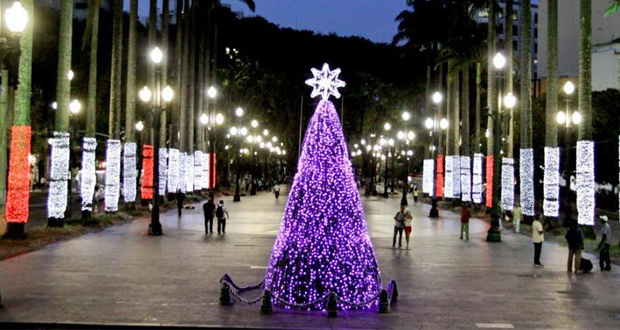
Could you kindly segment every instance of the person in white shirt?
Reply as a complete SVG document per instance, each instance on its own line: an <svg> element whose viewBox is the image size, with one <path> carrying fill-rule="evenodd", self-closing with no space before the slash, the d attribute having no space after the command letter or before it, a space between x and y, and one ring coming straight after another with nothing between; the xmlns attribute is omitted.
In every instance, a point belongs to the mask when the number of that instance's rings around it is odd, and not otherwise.
<svg viewBox="0 0 620 330"><path fill-rule="evenodd" d="M540 221L540 214L537 214L532 225L532 239L534 246L535 253L534 254L534 266L539 267L544 266L540 262L540 258L542 246L542 242L544 241L544 233L545 229Z"/></svg>
<svg viewBox="0 0 620 330"><path fill-rule="evenodd" d="M612 240L612 234L610 225L608 223L608 217L604 215L599 217L603 224L602 231L602 237L601 241L598 246L600 250L600 254L599 263L601 271L611 271L610 253L609 253Z"/></svg>
<svg viewBox="0 0 620 330"><path fill-rule="evenodd" d="M229 216L223 200L220 200L219 204L216 209L215 211L215 215L217 219L218 225L218 235L222 233L226 233L225 229L226 225L226 221Z"/></svg>
<svg viewBox="0 0 620 330"><path fill-rule="evenodd" d="M274 194L275 194L275 198L278 199L279 197L280 192L280 188L279 184L276 183L273 188Z"/></svg>

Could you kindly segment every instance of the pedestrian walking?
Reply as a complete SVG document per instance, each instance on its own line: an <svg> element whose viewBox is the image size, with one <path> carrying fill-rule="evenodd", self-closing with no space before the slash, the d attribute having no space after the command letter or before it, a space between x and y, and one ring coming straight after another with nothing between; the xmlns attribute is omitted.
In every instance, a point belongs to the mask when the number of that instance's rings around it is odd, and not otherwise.
<svg viewBox="0 0 620 330"><path fill-rule="evenodd" d="M226 225L226 221L229 216L223 200L220 200L219 204L216 209L215 214L217 218L218 224L218 235L222 233L226 233L225 229Z"/></svg>
<svg viewBox="0 0 620 330"><path fill-rule="evenodd" d="M399 248L402 247L402 236L405 224L404 225L405 217L405 206L401 205L399 210L394 217L394 222L395 220L394 226L393 247L394 249L396 242L396 237L398 233L399 235Z"/></svg>
<svg viewBox="0 0 620 330"><path fill-rule="evenodd" d="M275 196L275 198L278 199L279 197L280 191L280 187L278 183L275 183L274 187L273 185L273 189Z"/></svg>
<svg viewBox="0 0 620 330"><path fill-rule="evenodd" d="M182 215L183 203L185 196L185 194L181 192L178 192L176 195L177 201L178 213L178 217L181 217Z"/></svg>
<svg viewBox="0 0 620 330"><path fill-rule="evenodd" d="M516 207L513 210L513 224L515 232L518 233L520 232L520 226L522 214L522 211L519 204L517 203Z"/></svg>
<svg viewBox="0 0 620 330"><path fill-rule="evenodd" d="M574 272L577 273L579 272L581 264L581 256L583 248L584 248L583 233L576 220L572 220L570 226L570 227L565 236L567 241L569 250L567 266L567 271L572 272L574 263Z"/></svg>
<svg viewBox="0 0 620 330"><path fill-rule="evenodd" d="M216 208L212 198L211 197L207 200L209 201L203 205L204 216L205 220L205 232L206 234L213 233L213 219L215 215L215 208Z"/></svg>
<svg viewBox="0 0 620 330"><path fill-rule="evenodd" d="M536 214L535 218L532 225L532 239L534 246L534 266L539 267L543 267L544 265L540 263L540 257L542 248L542 244L544 240L544 231L546 230L546 226L543 226L540 220L540 214Z"/></svg>
<svg viewBox="0 0 620 330"><path fill-rule="evenodd" d="M610 225L608 223L608 217L604 215L599 217L603 224L602 233L602 237L601 241L598 246L600 250L600 254L599 263L601 271L611 271L610 252L610 248L612 240L612 234Z"/></svg>
<svg viewBox="0 0 620 330"><path fill-rule="evenodd" d="M240 187L241 192L245 192L246 191L245 186L246 188L245 178L243 178L240 183L239 185Z"/></svg>
<svg viewBox="0 0 620 330"><path fill-rule="evenodd" d="M462 205L461 216L461 222L460 239L464 239L463 238L465 232L465 239L469 241L469 223L471 216L469 209L467 204L463 203Z"/></svg>
<svg viewBox="0 0 620 330"><path fill-rule="evenodd" d="M413 191L414 203L417 203L418 199L419 193L417 186L415 186Z"/></svg>
<svg viewBox="0 0 620 330"><path fill-rule="evenodd" d="M409 249L410 235L412 231L412 220L413 218L411 213L408 209L405 213L404 222L404 228L406 240L406 247L407 251Z"/></svg>

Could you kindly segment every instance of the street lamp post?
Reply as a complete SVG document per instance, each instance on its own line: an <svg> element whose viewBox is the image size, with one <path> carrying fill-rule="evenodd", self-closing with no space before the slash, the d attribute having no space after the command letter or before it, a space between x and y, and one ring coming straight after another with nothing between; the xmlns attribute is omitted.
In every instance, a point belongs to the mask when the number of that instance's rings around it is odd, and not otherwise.
<svg viewBox="0 0 620 330"><path fill-rule="evenodd" d="M560 126L564 126L565 132L565 179L566 183L564 196L565 200L564 205L564 212L563 227L569 227L572 220L572 206L570 194L571 163L570 162L570 131L571 127L581 124L581 114L577 111L571 114L570 107L571 95L575 92L575 87L572 82L568 81L563 88L566 98L565 97L566 107L565 112L558 112L556 119Z"/></svg>
<svg viewBox="0 0 620 330"><path fill-rule="evenodd" d="M388 142L388 141L382 138L380 141L381 146L385 148L386 152L385 153L385 163L384 184L384 191L383 196L384 198L388 198L388 163L389 147L387 146ZM384 126L384 130L388 133L391 129L391 124L389 123L385 123Z"/></svg>
<svg viewBox="0 0 620 330"><path fill-rule="evenodd" d="M214 107L209 107L210 114L209 117L212 124L208 129L209 149L209 177L209 187L211 194L215 188L215 182L211 182L213 178L217 176L213 173L215 169L215 131L214 133L215 125L212 125L217 123L218 119L218 115L215 115L216 100L218 93L217 89L212 85L207 91L207 95L209 99L207 101L208 103L210 99Z"/></svg>
<svg viewBox="0 0 620 330"><path fill-rule="evenodd" d="M401 199L401 205L407 206L408 204L407 198L408 186L409 158L412 154L412 150L404 150L405 154L404 153L405 159L405 165L403 185L403 195ZM399 132L397 137L405 144L405 149L409 146L410 141L415 140L415 134L413 131L409 131L405 130L404 132ZM410 118L408 113L406 111L403 115L403 118L406 122Z"/></svg>
<svg viewBox="0 0 620 330"><path fill-rule="evenodd" d="M163 233L161 224L159 220L159 149L161 118L162 114L165 110L165 104L170 102L173 97L173 91L169 85L162 89L161 82L162 74L160 64L163 58L163 52L157 47L151 51L150 56L151 61L155 64L155 82L154 93L149 90L148 87L144 87L139 94L140 98L146 103L151 101L151 112L153 119L154 142L153 153L153 202L151 216L151 223L149 224L148 235L162 235Z"/></svg>
<svg viewBox="0 0 620 330"><path fill-rule="evenodd" d="M431 209L429 213L429 218L438 218L439 214L437 206L437 156L439 145L439 136L443 130L447 129L449 123L446 118L442 118L439 123L439 128L442 130L438 130L437 123L439 107L443 99L443 95L439 92L435 92L432 97L432 100L434 104L435 111L434 115L435 119L427 118L425 122L425 126L429 131L429 135L431 136L431 140L433 159L434 166L432 175L433 179Z"/></svg>

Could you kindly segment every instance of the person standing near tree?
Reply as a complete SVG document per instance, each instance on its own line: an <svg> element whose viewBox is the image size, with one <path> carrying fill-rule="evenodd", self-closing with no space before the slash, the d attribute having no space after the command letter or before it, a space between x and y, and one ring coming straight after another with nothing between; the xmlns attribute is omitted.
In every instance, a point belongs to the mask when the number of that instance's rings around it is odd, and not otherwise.
<svg viewBox="0 0 620 330"><path fill-rule="evenodd" d="M608 223L608 216L603 215L599 217L603 224L602 233L602 237L601 241L598 246L600 250L600 254L599 263L601 271L611 271L610 252L610 248L612 240L611 226Z"/></svg>
<svg viewBox="0 0 620 330"><path fill-rule="evenodd" d="M203 205L204 216L205 220L205 232L206 234L213 233L213 219L215 215L215 205L212 197L209 197L209 198L208 202Z"/></svg>
<svg viewBox="0 0 620 330"><path fill-rule="evenodd" d="M417 203L419 195L419 192L417 186L414 186L413 192L414 202L415 203Z"/></svg>
<svg viewBox="0 0 620 330"><path fill-rule="evenodd" d="M469 221L471 217L467 204L463 203L462 205L461 216L461 222L460 239L463 239L463 233L465 233L465 239L469 241Z"/></svg>
<svg viewBox="0 0 620 330"><path fill-rule="evenodd" d="M532 226L532 239L534 246L534 266L539 267L543 267L544 265L540 263L540 258L542 246L544 239L544 233L546 226L543 227L542 223L540 221L540 214L536 214Z"/></svg>
<svg viewBox="0 0 620 330"><path fill-rule="evenodd" d="M217 217L218 223L218 235L222 233L226 233L225 229L226 225L226 221L229 216L223 200L220 200L219 204L216 209L215 212L215 216Z"/></svg>
<svg viewBox="0 0 620 330"><path fill-rule="evenodd" d="M580 270L581 258L581 254L584 247L583 238L583 233L576 220L572 220L569 229L566 234L565 237L569 246L569 250L567 266L567 271L572 273L573 263L575 274Z"/></svg>
<svg viewBox="0 0 620 330"><path fill-rule="evenodd" d="M394 248L395 247L397 234L399 234L399 248L402 247L402 236L405 224L404 225L405 217L405 206L401 205L399 210L394 217L394 222L395 220L394 226L393 247Z"/></svg>
<svg viewBox="0 0 620 330"><path fill-rule="evenodd" d="M518 233L520 232L520 226L522 211L519 204L517 202L517 204L513 210L513 224L515 232Z"/></svg>

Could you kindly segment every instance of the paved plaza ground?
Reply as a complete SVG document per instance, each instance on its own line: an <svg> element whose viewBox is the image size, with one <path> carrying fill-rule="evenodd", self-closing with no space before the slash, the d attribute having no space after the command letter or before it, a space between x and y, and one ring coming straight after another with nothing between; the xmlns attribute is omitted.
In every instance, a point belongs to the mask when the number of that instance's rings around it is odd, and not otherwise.
<svg viewBox="0 0 620 330"><path fill-rule="evenodd" d="M369 229L380 266L384 285L393 277L399 283L400 297L391 314L381 315L373 311L341 312L338 318L330 319L320 313L303 313L280 310L271 315L259 315L259 306L219 306L219 286L218 279L228 272L238 284L257 284L262 279L279 226L286 198L275 199L272 194L260 193L233 204L232 197L225 197L230 214L226 235L205 235L200 205L178 218L175 210L162 215L164 237L150 237L146 235L148 219L141 219L97 233L50 245L43 249L0 262L0 283L3 307L0 311L0 322L29 322L53 324L164 325L187 327L386 328L421 329L484 328L620 329L620 273L617 266L610 272L599 272L597 258L587 255L596 266L592 274L569 275L566 270L566 248L555 244L544 244L542 257L545 268L533 268L533 247L529 237L504 231L502 243L485 243L487 223L474 219L470 225L471 241L458 240L459 215L446 211L441 212L442 218L433 221L427 218L429 206L425 204L410 205L414 218L411 250L391 249L392 219L401 198L362 197ZM247 298L260 294L252 291Z"/></svg>

